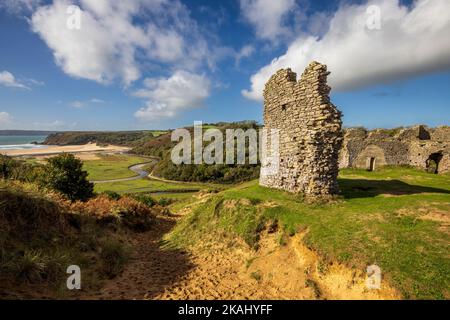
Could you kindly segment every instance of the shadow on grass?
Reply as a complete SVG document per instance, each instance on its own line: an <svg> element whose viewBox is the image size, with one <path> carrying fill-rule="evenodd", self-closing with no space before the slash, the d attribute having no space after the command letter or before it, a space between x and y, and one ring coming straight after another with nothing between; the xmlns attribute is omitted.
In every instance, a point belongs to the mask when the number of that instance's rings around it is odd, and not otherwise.
<svg viewBox="0 0 450 320"><path fill-rule="evenodd" d="M411 185L399 180L380 180L358 179L348 179L340 178L338 180L340 189L344 198L350 199L355 198L359 198L374 197L382 194L395 196L425 193L433 193L450 194L450 190L415 185Z"/></svg>

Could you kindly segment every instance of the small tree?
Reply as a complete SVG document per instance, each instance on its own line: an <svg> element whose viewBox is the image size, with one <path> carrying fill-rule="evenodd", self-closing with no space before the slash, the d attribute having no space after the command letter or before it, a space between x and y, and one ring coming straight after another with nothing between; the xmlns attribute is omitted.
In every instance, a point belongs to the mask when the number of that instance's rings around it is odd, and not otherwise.
<svg viewBox="0 0 450 320"><path fill-rule="evenodd" d="M60 192L72 201L79 200L87 200L93 196L93 184L89 182L87 178L88 174L87 172L82 170L82 161L71 154L62 154L58 156L47 159L47 169L45 181L45 184L50 188Z"/></svg>
<svg viewBox="0 0 450 320"><path fill-rule="evenodd" d="M9 157L4 155L0 155L0 178L7 179L11 178L14 170L18 165L17 161Z"/></svg>

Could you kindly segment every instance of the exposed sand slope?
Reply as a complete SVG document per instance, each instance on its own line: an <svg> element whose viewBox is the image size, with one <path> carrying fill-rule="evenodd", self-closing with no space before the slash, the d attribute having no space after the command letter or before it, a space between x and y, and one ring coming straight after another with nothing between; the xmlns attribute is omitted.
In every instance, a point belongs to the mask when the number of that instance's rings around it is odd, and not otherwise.
<svg viewBox="0 0 450 320"><path fill-rule="evenodd" d="M292 299L296 300L307 299L399 299L400 297L387 283L383 282L381 290L367 290L365 284L365 274L341 265L330 265L325 272L319 270L320 259L317 254L306 247L302 241L303 234L299 234L289 239L285 246L280 246L277 240L277 233L266 233L261 240L259 250L255 252L240 240L226 234L212 235L210 239L204 239L200 245L186 251L161 247L161 237L172 229L177 222L186 212L181 213L177 216L168 217L151 232L137 235L131 244L133 248L133 259L120 276L107 282L99 291L82 295L82 299L225 299L229 300L242 299Z"/></svg>

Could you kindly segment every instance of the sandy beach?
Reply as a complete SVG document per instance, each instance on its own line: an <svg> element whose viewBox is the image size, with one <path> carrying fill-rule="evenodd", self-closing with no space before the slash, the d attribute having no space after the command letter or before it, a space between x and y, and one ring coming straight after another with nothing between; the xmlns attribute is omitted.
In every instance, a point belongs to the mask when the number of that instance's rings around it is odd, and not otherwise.
<svg viewBox="0 0 450 320"><path fill-rule="evenodd" d="M130 150L130 148L126 147L110 145L104 146L97 145L96 143L87 143L89 144L81 145L55 146L51 146L40 148L22 150L24 149L16 149L4 150L0 151L0 154L11 156L47 156L54 155L62 153L71 153L78 154L82 153L105 152L125 152Z"/></svg>

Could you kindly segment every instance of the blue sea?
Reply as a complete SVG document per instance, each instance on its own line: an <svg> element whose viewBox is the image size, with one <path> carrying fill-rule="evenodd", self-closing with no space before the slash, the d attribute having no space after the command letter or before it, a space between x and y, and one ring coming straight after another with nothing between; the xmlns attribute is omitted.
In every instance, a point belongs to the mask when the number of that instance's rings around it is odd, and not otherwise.
<svg viewBox="0 0 450 320"><path fill-rule="evenodd" d="M0 136L0 150L13 150L19 149L19 150L43 148L48 147L44 145L40 145L32 144L32 142L36 142L41 143L45 140L46 136Z"/></svg>

